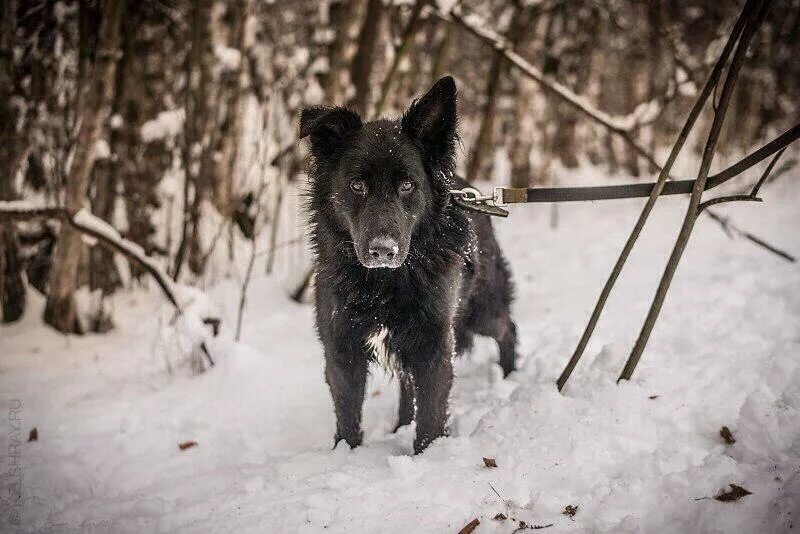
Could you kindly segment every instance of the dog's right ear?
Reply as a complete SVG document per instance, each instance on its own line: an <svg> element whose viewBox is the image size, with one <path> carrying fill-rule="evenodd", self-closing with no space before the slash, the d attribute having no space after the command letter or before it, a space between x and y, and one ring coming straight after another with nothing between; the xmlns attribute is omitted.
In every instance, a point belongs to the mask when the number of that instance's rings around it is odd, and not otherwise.
<svg viewBox="0 0 800 534"><path fill-rule="evenodd" d="M310 135L310 142L311 152L315 159L329 159L338 155L347 139L354 133L360 129L363 125L359 115L347 109L340 107L329 107L317 106L302 110L301 114L299 136L300 140Z"/></svg>

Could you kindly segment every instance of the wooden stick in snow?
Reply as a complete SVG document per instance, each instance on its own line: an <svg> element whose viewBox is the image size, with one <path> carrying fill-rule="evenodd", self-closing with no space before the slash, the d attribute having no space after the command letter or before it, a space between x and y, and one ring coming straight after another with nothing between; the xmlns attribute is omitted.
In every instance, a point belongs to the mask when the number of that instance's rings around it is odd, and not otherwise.
<svg viewBox="0 0 800 534"><path fill-rule="evenodd" d="M734 88L751 40L763 20L772 0L749 1L743 10L745 24L726 76L718 102L714 110L714 118L703 153L699 172L695 182L683 224L639 335L619 379L628 381L632 376L651 334L677 267L688 242L698 216L702 213L701 199L708 177L708 172L713 161L721 131Z"/></svg>
<svg viewBox="0 0 800 534"><path fill-rule="evenodd" d="M682 129L659 175L655 186L625 244L604 286L580 340L572 356L556 382L560 392L563 388L580 359L593 333L612 290L662 190L674 163L702 111L703 107L719 81L730 54L743 29L745 20L745 10L743 10L733 27L729 38L709 76Z"/></svg>

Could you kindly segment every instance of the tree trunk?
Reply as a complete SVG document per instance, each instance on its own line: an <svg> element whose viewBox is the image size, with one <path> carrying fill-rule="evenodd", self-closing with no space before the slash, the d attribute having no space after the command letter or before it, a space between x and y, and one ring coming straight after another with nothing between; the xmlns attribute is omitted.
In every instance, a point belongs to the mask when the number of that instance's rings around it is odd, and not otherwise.
<svg viewBox="0 0 800 534"><path fill-rule="evenodd" d="M399 67L404 58L407 56L412 47L414 38L422 27L423 20L421 17L422 11L425 4L424 0L416 0L408 21L404 29L399 46L395 47L395 55L381 86L380 96L375 108L374 115L379 118L385 107L389 93L397 76Z"/></svg>
<svg viewBox="0 0 800 534"><path fill-rule="evenodd" d="M436 52L431 73L430 85L432 85L441 78L447 68L449 57L450 48L453 40L454 26L451 24L446 24L443 30L444 34L440 42Z"/></svg>
<svg viewBox="0 0 800 534"><path fill-rule="evenodd" d="M244 62L247 55L245 47L245 27L250 10L250 0L238 0L231 4L233 18L230 42L230 46L240 52L241 59L237 68L229 73L229 82L226 119L221 126L221 153L220 164L217 169L214 190L214 202L218 211L227 219L232 215L234 179L239 151L238 147L241 141L243 123L242 96L245 90L243 85Z"/></svg>
<svg viewBox="0 0 800 534"><path fill-rule="evenodd" d="M467 169L466 180L471 183L477 179L485 170L485 161L490 154L493 147L494 127L497 109L497 103L500 92L501 82L508 72L509 66L508 62L502 53L495 52L487 77L485 93L486 100L482 110L479 132L473 145L472 152ZM513 48L530 28L532 9L526 9L520 4L516 4L510 25L505 36Z"/></svg>
<svg viewBox="0 0 800 534"><path fill-rule="evenodd" d="M511 142L510 158L511 162L511 187L529 187L534 181L530 160L530 156L533 149L535 132L535 120L532 112L533 98L536 93L535 83L521 76L516 80L515 111L516 126Z"/></svg>
<svg viewBox="0 0 800 534"><path fill-rule="evenodd" d="M376 51L381 32L384 10L382 0L367 0L367 7L361 30L359 35L358 46L351 70L351 78L355 87L355 95L352 105L355 111L366 118L369 105L371 84L370 80L374 64L376 60Z"/></svg>
<svg viewBox="0 0 800 534"><path fill-rule="evenodd" d="M157 188L163 176L174 162L169 145L172 140L162 139L144 141L140 132L144 123L157 117L164 108L163 95L170 91L163 65L169 61L162 42L168 38L168 31L163 22L144 3L128 0L125 24L122 29L123 58L117 68L117 93L113 112L122 118L121 125L111 133L111 147L114 158L111 167L111 179L117 189L121 187L125 217L127 224L125 236L143 247L147 254L154 254L160 247L153 241L157 230L152 219L154 210L161 206ZM135 264L131 264L131 275L138 279L146 272Z"/></svg>
<svg viewBox="0 0 800 534"><path fill-rule="evenodd" d="M353 50L353 33L360 9L362 0L343 0L330 3L330 25L335 37L329 46L328 54L329 69L327 75L323 80L323 87L327 101L331 103L340 103L345 101L350 85L350 73L348 68Z"/></svg>
<svg viewBox="0 0 800 534"><path fill-rule="evenodd" d="M94 160L95 147L110 112L114 85L114 72L118 53L120 22L124 4L123 0L106 0L102 6L100 32L94 69L84 100L84 108L78 111L80 120L65 186L65 207L71 215L86 206L88 181ZM83 329L79 322L74 295L82 246L82 239L79 233L68 225L62 225L54 256L47 303L44 316L46 322L62 332L82 333Z"/></svg>
<svg viewBox="0 0 800 534"><path fill-rule="evenodd" d="M17 130L16 126L22 112L12 101L15 70L12 51L16 29L16 16L17 4L16 0L6 0L0 4L0 64L0 159L3 163L3 168L0 172L0 201L15 199L14 179L24 152L26 140ZM18 237L13 222L0 223L0 316L3 322L13 322L20 318L24 312L26 301L26 293L22 273L22 263L20 258Z"/></svg>
<svg viewBox="0 0 800 534"><path fill-rule="evenodd" d="M190 270L195 274L200 274L204 268L204 257L200 243L200 222L202 205L210 187L209 164L212 163L208 149L210 144L208 90L211 76L209 62L211 38L209 25L213 1L209 0L199 0L193 3L191 27L191 44L186 71L187 80L186 95L186 112L183 153L185 178L184 197L184 217L182 237L176 257L173 273L173 278L177 280L184 262L187 257Z"/></svg>

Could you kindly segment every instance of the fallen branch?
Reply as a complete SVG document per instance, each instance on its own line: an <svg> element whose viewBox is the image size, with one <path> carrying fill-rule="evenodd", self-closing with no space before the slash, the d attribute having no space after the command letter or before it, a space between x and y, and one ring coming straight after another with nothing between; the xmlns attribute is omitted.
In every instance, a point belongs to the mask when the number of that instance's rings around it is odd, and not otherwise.
<svg viewBox="0 0 800 534"><path fill-rule="evenodd" d="M45 207L32 205L24 201L13 201L9 202L0 202L0 221L10 220L55 219L68 224L83 234L94 239L102 246L113 252L119 253L138 265L150 274L155 280L164 294L179 314L183 313L183 309L176 296L176 284L161 268L153 259L146 255L142 247L135 243L122 237L117 230L101 219L93 215L84 209L79 210L75 215L70 216L66 208L58 207ZM215 364L204 342L199 345L211 367Z"/></svg>

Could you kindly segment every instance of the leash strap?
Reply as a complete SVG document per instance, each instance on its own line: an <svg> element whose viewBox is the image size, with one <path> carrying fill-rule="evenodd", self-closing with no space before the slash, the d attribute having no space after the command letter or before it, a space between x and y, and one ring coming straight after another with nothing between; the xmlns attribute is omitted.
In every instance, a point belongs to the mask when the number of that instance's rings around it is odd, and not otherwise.
<svg viewBox="0 0 800 534"><path fill-rule="evenodd" d="M616 199L649 197L655 187L656 183L642 183L605 186L531 188L517 188L495 187L492 195L484 195L477 188L469 187L450 191L453 202L460 207L467 210L494 216L507 217L509 213L503 206L520 203L541 203L610 200ZM688 194L692 192L695 180L665 181L661 195ZM711 189L725 180L709 180L706 184L705 190Z"/></svg>
<svg viewBox="0 0 800 534"><path fill-rule="evenodd" d="M495 191L497 195L496 203L501 205L519 203L590 201L645 197L649 197L655 187L655 183L643 183L607 186L569 187L539 188L497 188ZM665 182L661 195L671 195L691 193L695 180Z"/></svg>

